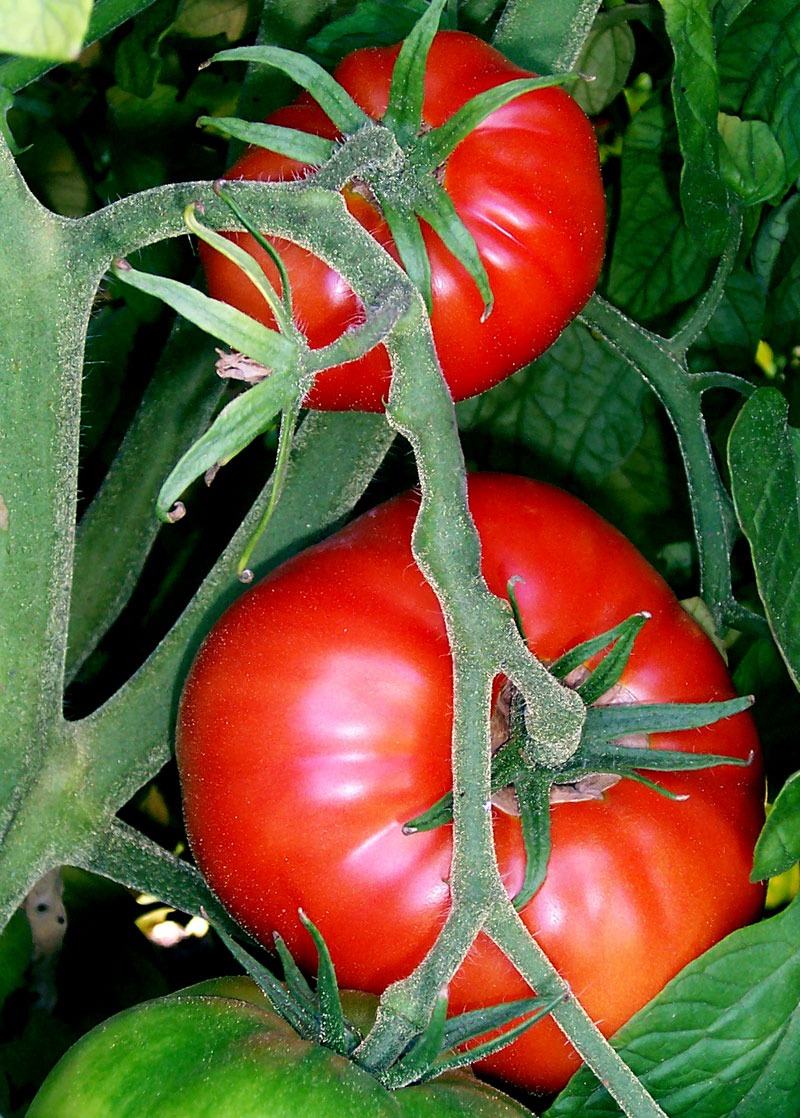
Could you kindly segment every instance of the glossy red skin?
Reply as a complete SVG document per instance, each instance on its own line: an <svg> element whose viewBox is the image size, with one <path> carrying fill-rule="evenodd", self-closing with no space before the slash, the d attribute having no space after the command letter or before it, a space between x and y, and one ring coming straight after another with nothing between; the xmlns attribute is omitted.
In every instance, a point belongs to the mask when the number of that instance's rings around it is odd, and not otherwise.
<svg viewBox="0 0 800 1118"><path fill-rule="evenodd" d="M444 186L479 248L496 301L486 323L480 323L483 306L476 284L425 223L422 229L431 260L433 292L432 324L440 363L456 400L489 388L543 352L584 305L596 285L604 252L605 204L594 132L582 110L562 89L554 87L523 95L495 112L458 145L445 164ZM439 126L475 94L527 74L482 41L464 32L439 32L429 53L423 114L426 124ZM361 305L342 278L298 245L275 240L289 272L297 321L314 349L334 341L346 327L364 318ZM383 345L361 359L321 373L306 401L309 406L329 410L382 410L389 390L390 366ZM336 78L366 112L377 120L386 110L392 66L400 47L355 50L335 71ZM199 246L210 293L271 326L273 321L262 299L235 266L203 243ZM307 167L259 148L249 149L227 174L229 179L292 180L307 173ZM269 121L334 139L340 134L309 95L302 95L295 104L270 115ZM383 217L358 193L347 191L348 207L361 223L397 259L393 242ZM275 268L249 234L233 237L254 255L276 283Z"/></svg>
<svg viewBox="0 0 800 1118"><path fill-rule="evenodd" d="M330 539L291 560L241 597L212 631L194 664L181 703L177 744L187 824L194 854L213 888L245 927L266 944L277 929L304 966L314 967L314 950L295 913L301 906L323 932L343 985L375 992L408 973L429 948L448 910L451 827L407 837L401 826L450 789L451 661L438 603L412 561L409 539L418 501L407 494L372 511ZM552 852L545 882L522 917L603 1031L610 1035L691 959L760 912L764 890L749 883L753 848L763 817L763 780L758 741L750 715L742 714L700 730L657 736L653 746L755 758L749 766L662 775L663 785L690 798L675 803L629 780L616 785L598 802L558 803L552 810ZM582 503L554 487L503 475L475 475L470 480L470 505L482 538L484 576L501 597L512 574L530 646L547 661L641 609L653 614L639 638L621 682L638 700L697 702L733 695L727 671L715 648L633 546ZM549 1019L483 1065L508 1081L543 1092L560 1089L580 1061ZM528 988L496 948L481 936L451 985L452 1011L525 996ZM521 883L524 858L518 819L494 810L495 839L502 875L513 895Z"/></svg>

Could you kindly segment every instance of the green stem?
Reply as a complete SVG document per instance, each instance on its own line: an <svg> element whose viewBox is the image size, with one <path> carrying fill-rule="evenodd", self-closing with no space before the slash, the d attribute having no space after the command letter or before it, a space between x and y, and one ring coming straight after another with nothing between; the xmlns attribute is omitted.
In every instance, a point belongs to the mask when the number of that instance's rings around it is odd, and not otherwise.
<svg viewBox="0 0 800 1118"><path fill-rule="evenodd" d="M689 486L700 573L700 592L719 628L749 620L751 616L736 600L733 594L730 555L736 532L736 524L731 501L722 482L700 404L700 387L692 381L683 356L675 352L672 343L638 325L595 294L579 317L584 324L604 337L612 347L634 367L657 394L676 432ZM693 336L715 310L712 300L705 300L685 329L685 338ZM716 289L717 304L722 290Z"/></svg>
<svg viewBox="0 0 800 1118"><path fill-rule="evenodd" d="M553 1018L570 1039L581 1056L625 1114L637 1118L667 1118L666 1114L598 1030L509 903L505 910L497 910L491 914L485 930L539 995L547 999L561 997L551 1012Z"/></svg>
<svg viewBox="0 0 800 1118"><path fill-rule="evenodd" d="M740 212L733 221L730 234L711 284L685 322L667 341L667 347L680 362L688 350L697 340L710 321L720 304L728 281L735 264L741 240L742 228L742 216Z"/></svg>

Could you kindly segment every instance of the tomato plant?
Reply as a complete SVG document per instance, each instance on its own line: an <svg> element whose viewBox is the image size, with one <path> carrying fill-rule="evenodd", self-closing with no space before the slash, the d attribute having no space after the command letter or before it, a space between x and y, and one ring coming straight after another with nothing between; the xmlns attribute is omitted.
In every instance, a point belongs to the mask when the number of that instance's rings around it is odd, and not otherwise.
<svg viewBox="0 0 800 1118"><path fill-rule="evenodd" d="M242 596L211 631L191 671L181 703L177 747L187 825L196 859L215 892L249 931L266 943L277 930L304 965L313 966L313 950L295 915L301 907L321 929L343 985L377 992L412 969L430 948L448 912L451 827L407 835L403 825L449 790L452 687L448 638L435 596L414 564L409 543L418 500L412 493L372 510L331 538L292 559ZM631 779L615 784L600 799L556 802L552 810L552 850L545 884L522 912L523 920L605 1032L611 1034L692 958L759 912L764 890L749 883L753 848L764 813L759 745L749 715L741 714L701 729L652 736L653 749L709 752L753 761L747 767L661 774L659 783L678 799L667 799ZM516 599L530 647L547 662L643 609L652 614L636 641L614 701L701 702L731 697L731 685L720 654L634 547L585 505L558 489L509 475L475 475L470 478L470 507L482 541L483 571L490 589L504 597L509 579L517 576ZM487 1069L517 1084L546 1091L561 1087L580 1061L548 1019L487 1061ZM527 987L500 951L480 936L450 986L451 1010L462 1010L524 996ZM519 818L495 806L492 817L500 872L511 895L519 889L525 865Z"/></svg>
<svg viewBox="0 0 800 1118"><path fill-rule="evenodd" d="M426 959L389 988L359 1063L377 1077L413 1052L453 986L449 1037L474 989L492 1001L526 980L586 1063L550 1112L646 1118L702 1108L705 1117L796 1118L800 1063L791 1040L800 992L796 888L800 803L793 780L800 674L800 452L794 411L800 296L796 52L800 7L786 0L633 4L593 0L180 0L47 0L0 19L0 524L0 928L0 956L13 964L0 981L0 1112L19 1118L66 1045L121 1008L227 970L228 957L195 916L235 935L235 924L189 857L173 758L176 707L189 665L212 624L242 592L239 572L267 573L346 523L353 511L419 485L412 556L440 602L450 646L430 594L405 613L362 578L387 666L429 616L438 627L436 704L417 704L417 671L389 681L388 711L430 743L435 780L420 779L376 835L362 799L360 726L375 720L370 703L348 725L347 782L324 776L344 747L301 771L318 797L340 793L343 840L357 815L361 847L345 859L325 803L284 807L277 886L291 896L277 915L311 967L307 937L291 925L294 903L325 873L314 831L359 879L353 918L340 916L344 888L309 909L359 972L410 969L449 915ZM550 883L526 906L538 860L523 857L513 795L536 775L522 769L488 814L486 786L514 752L523 714L527 764L569 754L586 725L619 720L626 706L591 706L525 650L498 579L488 593L466 504L465 459L479 471L513 470L580 494L631 539L680 596L705 602L739 694L751 694L767 765L769 813L750 873L762 881L789 873L790 889L767 898L785 911L739 929L690 964L608 1044L579 1003L601 1018L604 993L643 1000L654 961L665 974L727 926L717 905L746 886L743 845L756 823L728 830L757 765L664 776L664 786L693 789L690 800L668 804L623 780L598 801L554 802ZM453 406L438 370L428 315L427 256L410 253L398 228L443 258L480 317L490 301L478 251L456 269L425 199L443 207L465 150L531 104L559 103L543 83L560 82L597 125L610 220L598 290L545 353L490 389ZM195 238L256 229L325 263L356 293L337 341L312 349L302 335L317 307L292 315L290 283L277 292L243 249L239 258L272 304L277 332L198 290ZM216 182L235 161L226 137L255 144L265 117L292 99L276 61L323 84L343 57L407 37L392 71L402 94L378 121L343 92L317 102L343 139L283 129L292 180ZM454 44L467 32L502 54L502 82L476 95L486 113L461 135L453 123L476 98L439 125L423 103L420 61L441 20ZM392 361L392 383L382 412L301 410L314 376L383 344ZM294 629L313 655L325 633L358 635L365 606L342 558L343 587L298 602ZM497 305L475 335L454 319L468 377L493 350L517 347L515 325L551 305L534 283L517 284L509 329L499 327L504 280L493 277ZM590 861L579 838L595 820L600 853L625 823L614 857L647 818L652 844L616 877L597 870L571 901L575 867ZM275 657L295 722L304 677L336 714L348 694L308 673L295 646ZM491 761L487 743L493 682L503 672L518 690L509 706L509 738ZM482 196L519 218L532 166L519 158ZM497 1060L527 1071L566 1042L547 1024ZM750 722L743 717L654 740L720 750ZM601 552L580 617L614 597ZM662 614L638 636L626 681L652 645L668 648ZM421 832L448 792L457 785L453 825ZM563 952L584 930L598 956L572 969ZM214 376L215 347L231 349L219 369L260 381L240 390ZM387 566L403 593L416 578L405 532L402 567ZM524 585L516 584L530 641L543 640ZM417 939L399 919L418 881ZM254 790L247 785L223 819L245 821ZM344 202L385 233L392 233L393 260ZM326 629L330 608L349 593L356 612ZM476 245L453 203L448 237ZM683 669L695 695L710 652ZM394 895L373 897L369 887L385 866ZM507 149L483 142L475 173ZM420 850L436 863L427 878L413 873ZM608 932L578 905L593 895ZM273 781L278 807L295 755ZM380 787L392 791L392 758L385 754ZM495 1007L478 1031L508 1025ZM525 538L507 515L508 547ZM621 636L584 683L617 656ZM315 108L305 97L277 120ZM483 933L454 984L449 982L478 934ZM574 154L556 135L559 164ZM413 813L417 834L399 833Z"/></svg>
<svg viewBox="0 0 800 1118"><path fill-rule="evenodd" d="M395 1115L410 1118L480 1114L491 1118L529 1113L523 1107L466 1072L449 1073L428 1083L391 1093L369 1074L336 1053L303 1038L272 1011L266 999L250 978L216 979L120 1013L81 1038L53 1070L27 1112L33 1118L140 1118L163 1107L178 1118L191 1118L204 1112L218 1118L263 1118L267 1115L325 1118ZM367 1029L374 1018L377 999L355 992L343 992L343 1008L355 1022Z"/></svg>
<svg viewBox="0 0 800 1118"><path fill-rule="evenodd" d="M487 273L495 304L485 320L483 301L475 281L425 221L422 233L430 263L432 294L431 319L437 351L444 375L456 400L479 393L514 372L545 350L583 306L597 283L605 242L605 202L593 129L582 110L563 89L550 87L521 95L489 115L463 139L435 172L476 244ZM473 34L444 31L435 36L427 58L422 132L444 125L472 97L527 74ZM287 268L296 320L313 348L329 344L364 313L343 278L304 248L284 240L276 245ZM385 349L379 346L360 359L320 373L306 402L317 408L381 410L389 389L390 367ZM339 66L333 75L361 108L377 121L386 113L393 67L400 47L355 50ZM207 245L199 247L210 293L271 324L270 310L237 266ZM309 166L254 146L228 172L229 179L290 180L309 173ZM350 181L344 192L349 211L398 260L398 251L369 182ZM332 139L341 138L335 126L315 101L304 92L295 103L270 115L269 123ZM276 267L248 233L230 235L252 253L278 285Z"/></svg>

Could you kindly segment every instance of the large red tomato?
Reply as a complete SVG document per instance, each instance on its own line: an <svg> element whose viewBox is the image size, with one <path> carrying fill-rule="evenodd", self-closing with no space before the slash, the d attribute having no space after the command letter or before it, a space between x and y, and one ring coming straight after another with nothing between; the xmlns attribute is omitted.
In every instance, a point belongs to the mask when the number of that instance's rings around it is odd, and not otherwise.
<svg viewBox="0 0 800 1118"><path fill-rule="evenodd" d="M605 205L594 132L579 106L560 88L552 87L523 95L494 112L457 146L438 173L457 211L476 242L494 293L494 310L482 324L483 304L474 281L431 229L422 223L431 263L433 294L432 322L438 356L455 399L471 396L498 382L543 352L584 305L596 284L604 251ZM486 43L464 32L439 32L428 55L423 115L426 126L439 127L474 95L527 74ZM296 320L313 348L329 344L364 314L349 285L323 263L295 244L275 241L290 275ZM382 410L390 379L388 356L381 345L361 359L321 373L306 403L324 409ZM341 63L334 75L364 111L378 120L386 110L392 68L400 47L356 50ZM272 320L264 301L236 267L207 245L199 246L210 293L270 325ZM291 180L308 172L308 167L260 148L252 148L227 172L230 179ZM339 134L318 105L305 93L292 105L269 116L269 122L332 138ZM349 210L397 260L397 253L383 216L355 185L345 192ZM258 259L276 283L276 269L249 234L234 236Z"/></svg>
<svg viewBox="0 0 800 1118"><path fill-rule="evenodd" d="M409 972L430 947L448 911L451 826L406 836L401 827L450 789L451 663L445 629L436 599L413 562L409 541L418 498L409 493L369 512L336 535L284 564L238 600L210 633L190 673L180 706L178 752L188 830L195 856L214 890L246 928L266 944L277 929L305 967L314 966L313 945L296 918L300 906L328 941L341 984L375 992ZM758 742L750 715L741 714L702 729L654 736L653 747L756 757L751 765L661 775L662 785L689 798L672 801L625 779L596 801L554 803L552 810L552 852L545 882L521 916L602 1030L610 1035L695 956L758 913L764 892L749 882L753 848L763 816L763 786ZM546 662L640 610L651 611L620 682L631 697L648 702L717 700L732 697L731 681L716 649L632 545L587 507L564 492L533 481L502 475L476 475L470 479L470 505L482 540L484 574L493 592L504 597L509 577L522 576L515 589L530 647ZM545 1091L561 1087L579 1062L550 1018L487 1062L489 1070L512 1082ZM527 987L498 949L481 936L450 986L453 1011L526 996ZM495 809L494 829L501 872L511 895L521 887L524 854L518 818Z"/></svg>

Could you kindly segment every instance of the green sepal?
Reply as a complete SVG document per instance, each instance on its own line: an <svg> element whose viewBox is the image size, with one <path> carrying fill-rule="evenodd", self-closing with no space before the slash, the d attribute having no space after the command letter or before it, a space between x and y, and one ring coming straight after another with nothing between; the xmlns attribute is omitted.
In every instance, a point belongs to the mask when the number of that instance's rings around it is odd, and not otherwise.
<svg viewBox="0 0 800 1118"><path fill-rule="evenodd" d="M215 192L242 224L245 230L252 236L273 262L278 271L281 283L281 301L286 313L285 317L273 307L273 312L283 333L291 333L293 319L291 289L288 272L281 256L275 247L261 232L253 223L248 216L221 185L221 180L216 180L213 188Z"/></svg>
<svg viewBox="0 0 800 1118"><path fill-rule="evenodd" d="M266 996L275 1012L281 1017L301 1036L306 1039L313 1039L316 1031L316 1021L313 1009L294 998L278 979L217 925L214 924L215 931L230 952Z"/></svg>
<svg viewBox="0 0 800 1118"><path fill-rule="evenodd" d="M308 1003L313 1007L316 999L314 992L297 965L283 939L278 933L274 931L273 938L276 952L282 965L286 987L290 995L299 1001Z"/></svg>
<svg viewBox="0 0 800 1118"><path fill-rule="evenodd" d="M435 180L431 179L428 184L428 189L415 200L415 212L432 227L446 246L466 269L476 284L484 304L481 321L485 320L491 312L494 300L488 276L474 239L457 212L449 195Z"/></svg>
<svg viewBox="0 0 800 1118"><path fill-rule="evenodd" d="M187 226L191 232L234 264L247 278L266 302L275 317L281 333L285 335L287 325L280 298L270 283L261 267L252 255L235 242L197 221L198 206L191 205L186 208L184 219Z"/></svg>
<svg viewBox="0 0 800 1118"><path fill-rule="evenodd" d="M628 633L633 630L638 633L645 622L651 615L645 611L631 615L618 625L572 648L549 666L550 672L562 681L574 670L621 638L627 638Z"/></svg>
<svg viewBox="0 0 800 1118"><path fill-rule="evenodd" d="M339 994L339 987L330 953L320 932L303 911L299 910L298 914L301 922L313 939L318 958L317 987L316 991L319 1023L318 1042L342 1055L347 1055L354 1050L361 1038L346 1023Z"/></svg>
<svg viewBox="0 0 800 1118"><path fill-rule="evenodd" d="M521 1007L528 1005L532 1008L535 1002L538 1006L530 1017L496 1037L474 1046L463 1052L458 1052L448 1056L442 1056L430 1070L420 1078L419 1082L425 1082L445 1072L456 1070L492 1055L506 1047L544 1018L559 1004L565 1000L566 994L560 994L546 1002L538 997L492 1007L493 1010L504 1011L502 1015L506 1020L500 1020L501 1014L497 1013L497 1024L475 1031L474 1036L501 1026L530 1010ZM489 1011L473 1011L477 1014Z"/></svg>
<svg viewBox="0 0 800 1118"><path fill-rule="evenodd" d="M270 329L224 302L214 299L179 281L138 271L125 262L117 261L112 268L115 277L140 291L160 299L193 324L268 368L276 370L286 370L296 359L297 347L293 341Z"/></svg>
<svg viewBox="0 0 800 1118"><path fill-rule="evenodd" d="M419 222L415 214L393 204L385 195L377 194L378 200L399 254L403 266L407 274L422 295L429 315L432 307L432 284L430 263Z"/></svg>
<svg viewBox="0 0 800 1118"><path fill-rule="evenodd" d="M619 768L618 772L621 777L642 785L664 798L674 802L679 802L689 799L689 794L681 794L673 792L657 782L645 776L639 770Z"/></svg>
<svg viewBox="0 0 800 1118"><path fill-rule="evenodd" d="M627 771L633 769L660 772L696 771L723 765L731 765L737 767L747 767L751 760L721 755L633 747L611 743L585 753L576 765L574 756L559 775L559 783L575 783L588 773L610 773L626 775Z"/></svg>
<svg viewBox="0 0 800 1118"><path fill-rule="evenodd" d="M418 137L409 152L409 159L421 170L432 171L443 163L459 143L493 112L523 94L562 83L569 78L567 73L546 76L514 79L485 91L472 98L440 126Z"/></svg>
<svg viewBox="0 0 800 1118"><path fill-rule="evenodd" d="M371 119L327 71L303 54L282 48L266 45L257 45L223 50L212 57L209 62L226 61L242 61L270 66L283 72L304 89L308 91L341 133L347 135L370 123Z"/></svg>
<svg viewBox="0 0 800 1118"><path fill-rule="evenodd" d="M177 500L190 483L216 465L228 462L255 438L266 431L277 414L306 395L314 379L309 375L300 376L296 368L277 370L238 396L222 410L206 433L183 455L165 481L158 495L156 507L157 515L167 521L174 519L169 513Z"/></svg>
<svg viewBox="0 0 800 1118"><path fill-rule="evenodd" d="M201 116L196 123L198 127L207 127L239 141L261 147L275 153L315 167L320 166L329 158L335 146L334 141L296 129L259 122L252 122L233 117L221 117Z"/></svg>
<svg viewBox="0 0 800 1118"><path fill-rule="evenodd" d="M251 555L268 524L281 493L288 473L291 449L301 409L302 398L297 396L282 412L277 451L269 499L258 525L239 560L237 571L240 580L247 582L252 581L253 573L248 568Z"/></svg>
<svg viewBox="0 0 800 1118"><path fill-rule="evenodd" d="M752 706L752 697L746 696L718 702L698 703L672 703L654 704L638 703L598 706L588 709L582 735L581 747L594 750L596 744L611 741L628 734L643 733L676 732L704 727L746 710ZM664 753L674 755L673 751L655 751L654 755Z"/></svg>
<svg viewBox="0 0 800 1118"><path fill-rule="evenodd" d="M438 995L432 1016L426 1028L412 1043L404 1055L395 1063L381 1074L381 1080L389 1089L398 1089L421 1080L435 1064L442 1051L448 1003L447 993L443 992Z"/></svg>
<svg viewBox="0 0 800 1118"><path fill-rule="evenodd" d="M522 885L513 899L514 906L519 911L530 901L545 880L551 848L550 801L551 773L524 770L514 781L520 812L520 820L525 851L525 868Z"/></svg>
<svg viewBox="0 0 800 1118"><path fill-rule="evenodd" d="M638 613L630 617L620 626L613 645L587 679L578 686L577 690L586 705L591 706L618 683L627 664L636 638L644 625L651 615L647 613Z"/></svg>
<svg viewBox="0 0 800 1118"><path fill-rule="evenodd" d="M439 25L443 8L446 0L432 0L429 6L402 44L392 73L387 110L382 120L383 124L393 131L401 148L407 147L419 133L422 122L422 113L424 97L424 81L428 54Z"/></svg>
<svg viewBox="0 0 800 1118"><path fill-rule="evenodd" d="M561 994L556 1000L546 1000L537 995L526 998L465 1012L447 1019L442 1040L444 1052L462 1045L478 1037L504 1027L514 1020L532 1013L543 1015L550 1011L557 1002L563 999Z"/></svg>

